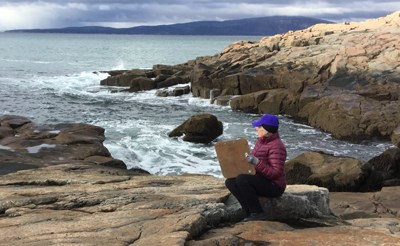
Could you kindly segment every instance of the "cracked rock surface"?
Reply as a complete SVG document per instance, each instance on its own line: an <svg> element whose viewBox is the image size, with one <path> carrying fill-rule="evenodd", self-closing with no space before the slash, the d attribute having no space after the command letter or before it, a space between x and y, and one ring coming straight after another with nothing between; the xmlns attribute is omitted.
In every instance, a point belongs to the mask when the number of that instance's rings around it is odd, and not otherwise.
<svg viewBox="0 0 400 246"><path fill-rule="evenodd" d="M0 245L69 245L73 244L86 245L255 245L266 244L299 245L345 242L351 245L396 245L399 241L399 193L397 187L384 188L381 192L371 193L334 193L331 209L340 217L333 222L319 218L304 220L302 224L293 224L275 221L241 222L239 207L236 200L229 194L222 179L204 175L156 176L87 163L68 163L20 171L0 176ZM275 202L262 200L265 209L272 213L273 206L282 201L281 210L288 198L301 194L303 189L312 197L312 186L289 186L285 199ZM357 205L358 194L362 194L370 200L365 201L367 208ZM378 200L387 210L377 209L373 206ZM300 199L306 199L306 195L300 195ZM292 211L296 207L287 207ZM366 212L362 215L358 210ZM322 190L317 186L316 191Z"/></svg>
<svg viewBox="0 0 400 246"><path fill-rule="evenodd" d="M2 214L0 218L0 244L27 245L70 244L76 243L86 245L182 245L189 236L196 235L206 227L207 204L213 205L214 216L224 216L222 209L218 215L218 205L222 206L229 194L220 179L207 176L189 176L161 177L146 175L133 176L130 171L116 169L88 164L62 164L30 170L25 170L2 176L0 180L0 210Z"/></svg>

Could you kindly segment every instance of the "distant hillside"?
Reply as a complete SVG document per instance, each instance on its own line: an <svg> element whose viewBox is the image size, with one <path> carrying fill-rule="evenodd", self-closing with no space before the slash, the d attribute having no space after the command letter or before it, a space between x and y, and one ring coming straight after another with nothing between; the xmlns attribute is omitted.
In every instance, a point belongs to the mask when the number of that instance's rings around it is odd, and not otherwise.
<svg viewBox="0 0 400 246"><path fill-rule="evenodd" d="M148 26L140 26L128 28L115 28L95 26L72 27L53 29L28 29L10 30L6 32L51 33L69 33L92 34L137 34L160 35L244 35L261 36L272 35L280 33L284 33L291 30L298 30L303 29L318 23L332 23L325 20L307 17L291 16L272 16L270 17L263 17L234 20L220 21L202 21L168 25Z"/></svg>

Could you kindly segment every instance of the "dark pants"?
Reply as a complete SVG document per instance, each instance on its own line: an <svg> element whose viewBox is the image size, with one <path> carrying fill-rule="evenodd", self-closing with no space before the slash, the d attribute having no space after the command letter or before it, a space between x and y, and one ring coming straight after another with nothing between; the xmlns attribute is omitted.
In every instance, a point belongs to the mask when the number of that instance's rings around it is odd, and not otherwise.
<svg viewBox="0 0 400 246"><path fill-rule="evenodd" d="M251 213L259 213L263 212L263 210L258 199L258 196L269 197L278 197L283 194L285 189L277 186L271 181L265 177L260 175L241 174L234 178L226 179L225 184L229 191L234 195L241 205L247 216Z"/></svg>

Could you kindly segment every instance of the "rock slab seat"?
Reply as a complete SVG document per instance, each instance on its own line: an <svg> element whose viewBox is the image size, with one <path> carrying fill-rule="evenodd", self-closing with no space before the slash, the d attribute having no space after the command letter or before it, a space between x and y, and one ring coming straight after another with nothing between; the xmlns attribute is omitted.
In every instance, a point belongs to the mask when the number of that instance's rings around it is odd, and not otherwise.
<svg viewBox="0 0 400 246"><path fill-rule="evenodd" d="M328 189L311 185L289 185L282 196L277 198L269 198L261 197L260 202L264 210L268 215L268 220L285 221L292 221L309 218L316 218L321 219L334 217L334 216L329 207L329 193Z"/></svg>

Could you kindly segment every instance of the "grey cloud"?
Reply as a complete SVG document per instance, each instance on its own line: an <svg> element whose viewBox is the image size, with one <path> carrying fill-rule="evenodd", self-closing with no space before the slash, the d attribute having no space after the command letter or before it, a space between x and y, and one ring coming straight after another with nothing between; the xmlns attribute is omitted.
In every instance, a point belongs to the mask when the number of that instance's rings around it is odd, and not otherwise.
<svg viewBox="0 0 400 246"><path fill-rule="evenodd" d="M199 1L195 0L190 1L186 0L114 0L50 0L9 0L0 2L0 4L5 3L11 4L14 3L53 3L66 4L70 3L89 4L126 4L133 5L144 4L148 5L155 4L163 5L176 4L188 5L195 4L199 5L206 4L226 3L233 4L243 3L244 4L276 4L283 5L304 3L309 1L288 0L267 0L269 1L261 0L220 0L216 2L215 0L205 0ZM321 3L328 3L334 5L339 5L351 3L362 3L366 2L385 3L398 3L398 0L381 0L377 1L365 0L337 0L333 1L329 0L321 0L319 1L310 1L316 4Z"/></svg>
<svg viewBox="0 0 400 246"><path fill-rule="evenodd" d="M344 14L332 14L316 15L315 17L328 20L333 20L339 22L339 21L354 20L362 20L367 19L376 18L388 15L389 14L393 12L391 11L384 11L366 12L356 11L351 13L351 18L349 18L348 14L342 13Z"/></svg>
<svg viewBox="0 0 400 246"><path fill-rule="evenodd" d="M14 6L17 14L20 8L26 10L35 7L35 11L28 16L18 17L18 23L22 22L24 17L28 26L34 20L41 25L36 28L41 28L90 25L115 26L124 24L124 26L151 25L178 23L205 20L222 20L277 15L300 15L319 18L334 21L339 21L372 18L383 16L400 8L400 2L392 0L373 1L369 0L306 1L290 0L274 0L270 1L260 0L199 0L195 1L183 0L37 0L33 1L23 0L0 0L0 12L2 7L9 8ZM48 13L43 13L43 18L40 12L43 5ZM2 18L0 15L0 29L7 29L5 25L1 25ZM25 28L22 24L11 28Z"/></svg>

